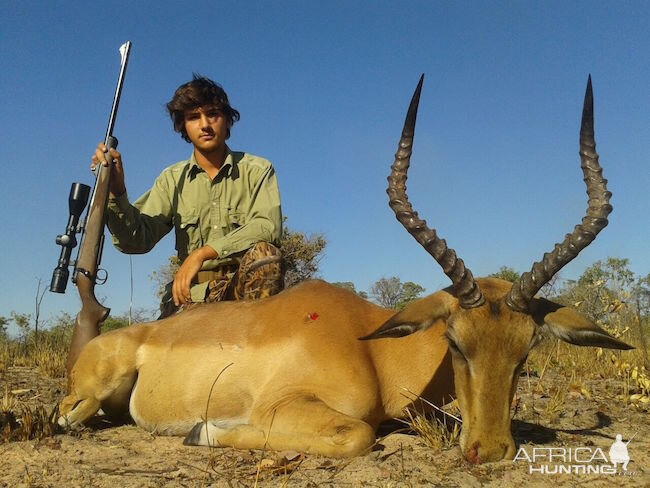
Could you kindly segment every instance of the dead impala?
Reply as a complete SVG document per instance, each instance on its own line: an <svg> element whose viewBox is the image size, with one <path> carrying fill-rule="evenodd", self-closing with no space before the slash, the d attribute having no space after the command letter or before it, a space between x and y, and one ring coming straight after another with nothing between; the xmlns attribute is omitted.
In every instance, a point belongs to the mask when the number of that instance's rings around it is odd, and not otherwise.
<svg viewBox="0 0 650 488"><path fill-rule="evenodd" d="M542 286L596 237L605 226L612 207L595 150L591 80L587 84L580 136L580 156L589 198L588 210L581 223L514 284L498 279L476 279L444 241L418 217L407 199L406 184L422 78L412 98L389 180L390 205L399 221L442 267L453 286L411 303L399 313L379 307L348 291L320 281L306 282L261 301L207 304L163 320L102 334L86 344L71 373L69 394L61 403L59 424L75 427L91 418L100 408L111 415L128 413L141 428L161 434L184 435L186 444L297 450L337 457L354 456L368 451L375 441L375 429L385 420L401 416L411 401L403 394L406 389L437 405L457 396L463 420L460 446L465 458L474 463L513 458L515 449L510 427L510 406L521 368L543 329L571 344L619 349L631 348L571 309L535 296Z"/></svg>

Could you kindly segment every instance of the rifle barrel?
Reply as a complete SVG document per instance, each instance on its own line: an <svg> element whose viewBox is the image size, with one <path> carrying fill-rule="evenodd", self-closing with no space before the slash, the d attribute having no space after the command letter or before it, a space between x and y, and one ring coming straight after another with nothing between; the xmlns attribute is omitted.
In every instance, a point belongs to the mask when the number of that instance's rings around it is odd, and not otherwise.
<svg viewBox="0 0 650 488"><path fill-rule="evenodd" d="M121 65L119 75L109 119L105 140L105 144L108 144L109 139L112 135L116 117L120 99L124 78L127 66L131 43L130 41L126 41L119 49L121 56Z"/></svg>

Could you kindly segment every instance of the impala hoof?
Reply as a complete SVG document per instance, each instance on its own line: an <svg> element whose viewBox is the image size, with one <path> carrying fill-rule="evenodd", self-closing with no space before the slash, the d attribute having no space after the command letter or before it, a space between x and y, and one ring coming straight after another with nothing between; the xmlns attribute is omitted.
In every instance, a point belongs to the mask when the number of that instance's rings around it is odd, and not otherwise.
<svg viewBox="0 0 650 488"><path fill-rule="evenodd" d="M184 445L190 445L194 446L201 445L201 435L202 431L205 432L205 428L206 424L205 422L199 422L193 427L184 439L183 442Z"/></svg>

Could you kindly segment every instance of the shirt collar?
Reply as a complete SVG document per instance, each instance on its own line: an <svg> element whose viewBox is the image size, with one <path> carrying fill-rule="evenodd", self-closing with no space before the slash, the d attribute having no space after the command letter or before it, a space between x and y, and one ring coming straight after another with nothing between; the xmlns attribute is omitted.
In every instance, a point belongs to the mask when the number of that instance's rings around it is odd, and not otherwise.
<svg viewBox="0 0 650 488"><path fill-rule="evenodd" d="M216 177L222 177L231 176L233 168L234 161L232 152L228 145L226 145L226 157L223 164L218 173ZM194 152L193 150L188 161L189 166L189 170L187 176L191 179L201 172L205 171L199 166L195 158Z"/></svg>

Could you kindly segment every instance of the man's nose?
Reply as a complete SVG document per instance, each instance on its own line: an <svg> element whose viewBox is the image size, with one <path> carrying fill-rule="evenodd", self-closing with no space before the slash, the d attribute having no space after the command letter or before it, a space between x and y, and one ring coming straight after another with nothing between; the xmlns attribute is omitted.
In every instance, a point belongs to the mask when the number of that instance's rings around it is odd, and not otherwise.
<svg viewBox="0 0 650 488"><path fill-rule="evenodd" d="M209 119L206 115L206 114L201 113L200 116L199 123L200 121L200 127L203 129L208 127L209 125Z"/></svg>

